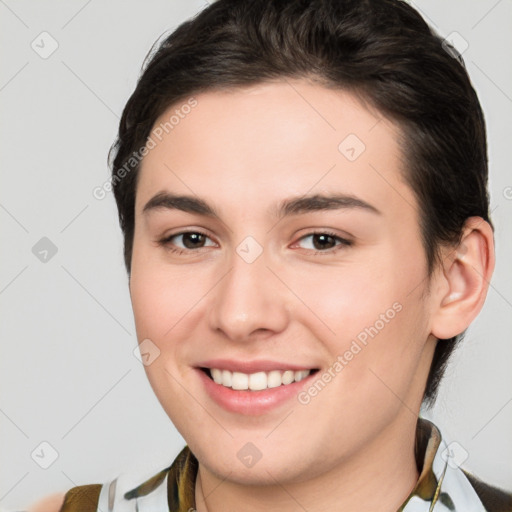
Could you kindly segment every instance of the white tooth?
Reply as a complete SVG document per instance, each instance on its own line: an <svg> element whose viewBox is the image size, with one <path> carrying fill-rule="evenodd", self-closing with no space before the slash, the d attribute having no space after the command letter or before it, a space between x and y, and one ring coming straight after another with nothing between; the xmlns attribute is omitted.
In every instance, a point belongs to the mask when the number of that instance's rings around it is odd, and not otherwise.
<svg viewBox="0 0 512 512"><path fill-rule="evenodd" d="M249 375L249 381L248 385L249 389L255 391L262 390L267 388L267 376L265 372L258 372Z"/></svg>
<svg viewBox="0 0 512 512"><path fill-rule="evenodd" d="M249 376L246 374L238 372L233 372L232 377L232 388L235 390L247 390L248 388L249 380Z"/></svg>
<svg viewBox="0 0 512 512"><path fill-rule="evenodd" d="M222 370L222 385L226 386L227 387L231 387L232 385L232 374L230 371L226 370Z"/></svg>
<svg viewBox="0 0 512 512"><path fill-rule="evenodd" d="M280 386L282 383L281 375L281 371L277 370L273 371L270 371L267 376L267 386L268 388L272 388Z"/></svg>
<svg viewBox="0 0 512 512"><path fill-rule="evenodd" d="M310 374L310 370L300 370L296 371L290 370L283 371L275 370L268 372L258 372L249 375L241 372L233 372L226 370L211 368L210 374L215 382L226 387L231 387L236 390L251 390L255 391L273 388L293 383L294 381L299 382Z"/></svg>
<svg viewBox="0 0 512 512"><path fill-rule="evenodd" d="M282 376L282 383L285 385L292 383L294 380L295 375L294 371L288 370L284 372Z"/></svg>
<svg viewBox="0 0 512 512"><path fill-rule="evenodd" d="M302 380L309 375L310 371L308 370L302 370L300 371L295 371L295 381L297 381L297 382Z"/></svg>
<svg viewBox="0 0 512 512"><path fill-rule="evenodd" d="M221 370L213 368L209 370L213 379L217 384L221 384L222 382L222 374Z"/></svg>

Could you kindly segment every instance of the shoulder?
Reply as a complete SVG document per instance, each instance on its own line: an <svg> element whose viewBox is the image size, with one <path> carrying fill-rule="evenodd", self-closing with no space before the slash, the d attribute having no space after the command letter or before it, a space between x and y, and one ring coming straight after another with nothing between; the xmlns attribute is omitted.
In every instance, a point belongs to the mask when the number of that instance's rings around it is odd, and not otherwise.
<svg viewBox="0 0 512 512"><path fill-rule="evenodd" d="M66 493L62 492L63 493L58 493L47 496L39 500L28 507L27 512L60 512L62 505L63 505Z"/></svg>
<svg viewBox="0 0 512 512"><path fill-rule="evenodd" d="M512 492L501 489L490 485L484 482L469 472L470 471L463 470L465 475L478 495L484 506L489 512L512 512Z"/></svg>
<svg viewBox="0 0 512 512"><path fill-rule="evenodd" d="M118 477L103 484L93 484L74 487L64 493L55 494L47 497L32 505L26 512L97 512L97 510L117 510L118 504L123 511L139 510L139 505L145 503L153 505L157 500L160 505L170 503L193 503L194 498L193 489L193 483L197 469L197 461L186 445L171 465L149 478L141 478L139 474L122 473ZM112 504L117 506L112 509ZM192 508L188 505L185 509Z"/></svg>
<svg viewBox="0 0 512 512"><path fill-rule="evenodd" d="M102 486L101 484L93 484L91 485L77 486L66 492L53 494L46 497L32 504L26 511L29 512L96 512L99 498Z"/></svg>

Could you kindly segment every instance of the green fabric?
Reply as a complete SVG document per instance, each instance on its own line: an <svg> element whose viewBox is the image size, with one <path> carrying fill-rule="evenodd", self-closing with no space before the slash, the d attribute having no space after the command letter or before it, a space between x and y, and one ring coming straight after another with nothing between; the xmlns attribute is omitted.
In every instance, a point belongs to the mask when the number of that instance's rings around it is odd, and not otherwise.
<svg viewBox="0 0 512 512"><path fill-rule="evenodd" d="M90 485L80 486L73 488L66 493L64 503L59 512L96 512L97 510L98 501L102 486L101 484L92 484Z"/></svg>
<svg viewBox="0 0 512 512"><path fill-rule="evenodd" d="M512 512L512 493L503 490L489 485L483 482L467 471L463 470L466 476L475 490L487 510L494 512Z"/></svg>

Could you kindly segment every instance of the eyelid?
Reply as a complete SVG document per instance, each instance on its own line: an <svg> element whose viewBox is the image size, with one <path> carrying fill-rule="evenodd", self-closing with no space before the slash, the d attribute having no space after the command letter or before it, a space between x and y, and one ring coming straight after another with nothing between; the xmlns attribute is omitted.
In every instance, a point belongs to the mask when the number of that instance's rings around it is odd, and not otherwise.
<svg viewBox="0 0 512 512"><path fill-rule="evenodd" d="M175 237L177 237L181 235L185 235L191 233L203 235L205 237L216 243L210 235L203 230L195 228L196 229L188 229L179 231L165 235L157 240L158 245L165 246L163 247L172 245L170 241ZM183 249L179 247L175 250L185 252L196 252L200 249L203 249L203 247L196 249ZM206 247L211 247L210 245Z"/></svg>
<svg viewBox="0 0 512 512"><path fill-rule="evenodd" d="M331 237L335 239L341 243L337 244L332 248L320 251L321 250L308 249L308 251L313 252L313 254L321 253L324 254L331 254L336 251L341 247L347 247L352 246L354 242L351 236L341 236L340 234L336 233L329 229L314 229L310 231L299 237L298 241L293 244L295 246L302 240L311 236L318 235L326 235Z"/></svg>

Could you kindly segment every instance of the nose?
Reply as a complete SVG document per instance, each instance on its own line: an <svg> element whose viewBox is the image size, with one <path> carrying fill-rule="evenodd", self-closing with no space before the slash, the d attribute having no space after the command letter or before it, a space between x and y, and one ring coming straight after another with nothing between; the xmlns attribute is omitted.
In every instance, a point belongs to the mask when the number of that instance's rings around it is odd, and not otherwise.
<svg viewBox="0 0 512 512"><path fill-rule="evenodd" d="M289 304L290 298L284 285L267 266L269 262L265 251L254 261L246 260L235 251L232 255L229 262L230 268L213 290L210 299L209 323L211 329L222 332L227 338L236 342L245 342L259 338L269 337L285 329L289 321Z"/></svg>

